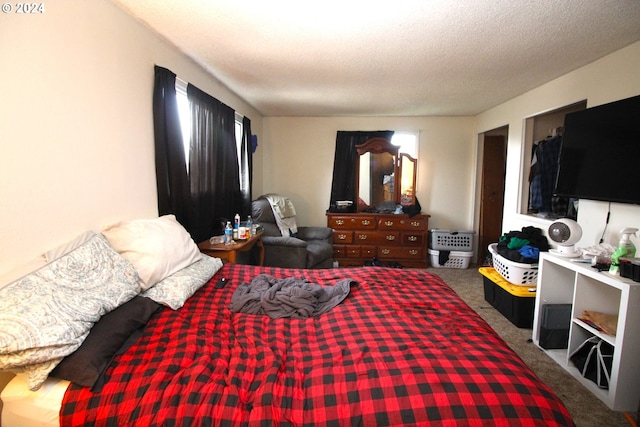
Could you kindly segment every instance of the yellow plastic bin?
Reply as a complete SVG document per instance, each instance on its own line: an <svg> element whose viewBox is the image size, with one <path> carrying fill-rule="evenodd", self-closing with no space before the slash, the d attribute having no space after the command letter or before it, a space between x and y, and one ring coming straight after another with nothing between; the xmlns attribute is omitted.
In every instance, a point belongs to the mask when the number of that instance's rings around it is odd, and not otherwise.
<svg viewBox="0 0 640 427"><path fill-rule="evenodd" d="M518 285L507 282L493 267L480 267L479 272L483 275L485 300L488 302L516 326L520 328L532 328L533 324L533 317L535 304L536 288L536 284L522 285Z"/></svg>

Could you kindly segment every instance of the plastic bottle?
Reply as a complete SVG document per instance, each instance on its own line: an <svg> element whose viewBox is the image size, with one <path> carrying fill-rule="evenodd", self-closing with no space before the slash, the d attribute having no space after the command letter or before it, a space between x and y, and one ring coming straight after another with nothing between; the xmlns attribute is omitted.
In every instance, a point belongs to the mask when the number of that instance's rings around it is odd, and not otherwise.
<svg viewBox="0 0 640 427"><path fill-rule="evenodd" d="M233 233L233 237L234 239L238 239L238 234L240 223L240 218L239 214L236 214L234 220Z"/></svg>
<svg viewBox="0 0 640 427"><path fill-rule="evenodd" d="M625 228L621 230L621 238L618 247L611 257L611 264L609 272L611 274L619 274L619 258L624 257L634 257L636 252L636 247L630 239L631 234L632 235L636 236L637 228Z"/></svg>
<svg viewBox="0 0 640 427"><path fill-rule="evenodd" d="M225 244L232 244L233 242L233 229L230 221L227 221L225 229Z"/></svg>
<svg viewBox="0 0 640 427"><path fill-rule="evenodd" d="M248 215L246 223L247 233L247 238L251 238L253 236L252 229L252 219L251 215Z"/></svg>

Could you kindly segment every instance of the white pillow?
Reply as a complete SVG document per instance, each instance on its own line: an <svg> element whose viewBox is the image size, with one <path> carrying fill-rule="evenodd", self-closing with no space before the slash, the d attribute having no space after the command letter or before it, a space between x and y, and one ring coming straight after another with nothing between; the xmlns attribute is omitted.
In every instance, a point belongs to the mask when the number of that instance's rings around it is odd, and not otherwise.
<svg viewBox="0 0 640 427"><path fill-rule="evenodd" d="M141 296L147 297L176 311L183 306L187 299L191 297L196 291L208 282L211 278L223 265L222 261L218 258L211 257L204 255L202 259L183 269L167 277L148 290L141 293Z"/></svg>
<svg viewBox="0 0 640 427"><path fill-rule="evenodd" d="M166 215L155 219L141 219L117 223L104 229L102 233L107 239L112 247L132 263L140 276L142 290L148 289L163 279L201 259L201 253L187 231L177 221L174 215Z"/></svg>

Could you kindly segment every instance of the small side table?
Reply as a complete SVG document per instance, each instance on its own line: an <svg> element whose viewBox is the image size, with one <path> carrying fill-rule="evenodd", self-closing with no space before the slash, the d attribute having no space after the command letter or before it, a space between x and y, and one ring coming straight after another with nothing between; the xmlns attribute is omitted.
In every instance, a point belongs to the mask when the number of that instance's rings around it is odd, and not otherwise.
<svg viewBox="0 0 640 427"><path fill-rule="evenodd" d="M200 243L198 245L199 250L203 253L210 256L219 258L226 262L233 263L237 263L237 256L238 252L246 252L251 250L255 245L259 251L259 264L261 267L264 263L264 247L261 239L263 234L257 234L246 240L237 240L232 244L228 245L224 243L216 244L212 244L207 240Z"/></svg>

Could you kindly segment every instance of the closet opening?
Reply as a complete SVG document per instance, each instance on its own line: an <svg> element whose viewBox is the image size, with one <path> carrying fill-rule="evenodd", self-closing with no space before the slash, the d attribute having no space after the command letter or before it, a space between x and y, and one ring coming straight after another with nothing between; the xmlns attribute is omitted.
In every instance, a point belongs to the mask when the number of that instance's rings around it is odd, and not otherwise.
<svg viewBox="0 0 640 427"><path fill-rule="evenodd" d="M562 135L565 115L572 112L582 110L587 107L587 101L583 100L572 104L539 114L525 119L524 154L521 180L522 184L520 206L519 213L549 219L555 219L564 217L577 218L578 200L553 196L558 167L558 161L562 140Z"/></svg>

